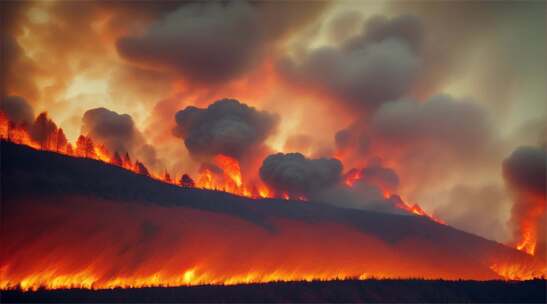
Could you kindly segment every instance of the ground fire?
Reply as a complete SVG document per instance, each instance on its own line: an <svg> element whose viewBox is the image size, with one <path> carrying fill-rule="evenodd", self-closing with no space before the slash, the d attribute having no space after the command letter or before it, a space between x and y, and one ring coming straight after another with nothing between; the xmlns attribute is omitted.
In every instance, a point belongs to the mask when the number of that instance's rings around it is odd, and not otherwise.
<svg viewBox="0 0 547 304"><path fill-rule="evenodd" d="M33 237L34 229L17 230L2 236L2 243L6 245L2 255L0 289L21 288L25 290L41 288L102 288L244 283L301 280L327 280L345 278L390 278L411 277L457 279L465 278L482 280L500 278L515 280L528 279L544 275L546 270L543 263L527 256L502 257L492 253L482 253L478 263L486 267L478 269L469 267L453 252L438 249L426 239L410 238L392 244L334 221L307 222L281 217L268 218L268 229L233 217L185 208L167 208L148 206L132 206L122 202L113 202L83 197L42 198L43 203L34 204L32 199L24 199L7 207L8 217L4 227L14 227L26 222L26 227L46 225L48 233ZM219 190L250 198L262 198L275 197L265 185L251 186L245 184L238 161L225 155L216 155L211 166L203 166L195 180L185 173L179 179L149 171L139 160L132 161L129 154L112 153L103 146L94 144L91 138L81 134L75 144L69 143L60 128L43 113L38 116L32 125L16 125L0 113L0 138L39 150L50 151L74 157L95 159L159 181L184 187ZM387 189L383 189L384 198L397 199L396 208L442 223L442 221L427 214L417 205L409 205ZM358 169L345 175L344 185L351 188L360 177ZM445 261L441 268L430 261L440 257ZM89 230L100 229L87 238L82 233ZM107 216L99 216L100 210L109 210ZM51 226L56 218L65 219ZM278 197L288 199L287 193ZM336 238L323 238L328 234ZM110 238L117 234L115 242ZM98 218L102 223L94 223Z"/></svg>
<svg viewBox="0 0 547 304"><path fill-rule="evenodd" d="M122 156L116 151L109 151L105 146L95 144L91 138L81 134L74 145L68 142L62 129L58 127L52 120L48 118L47 113L41 113L32 125L16 124L8 120L5 114L0 111L0 138L7 140L14 143L21 144L40 150L55 152L68 156L88 158L102 161L120 167L138 174L146 175L157 180L186 187L192 187L229 192L238 195L249 197L272 197L269 190L264 184L248 185L243 183L241 172L238 161L227 156L217 155L214 159L214 164L217 172L207 168L202 169L195 181L187 174L182 174L179 180L173 178L168 174L161 174L150 170L139 160L132 161L130 156L127 152Z"/></svg>
<svg viewBox="0 0 547 304"><path fill-rule="evenodd" d="M80 135L74 145L67 141L63 131L52 120L48 118L47 113L41 113L32 125L16 124L8 120L4 114L0 111L0 138L19 144L23 144L36 149L54 152L70 156L94 159L118 166L138 174L146 175L157 180L186 187L195 187L205 189L223 191L242 196L256 198L262 198L277 197L286 199L307 200L307 198L301 195L292 198L286 193L275 193L262 183L247 184L243 179L238 160L221 154L216 155L213 159L213 164L209 166L203 166L195 180L187 174L182 174L179 180L171 178L170 174L162 174L148 170L146 166L138 160L132 161L128 152L121 157L118 151L109 151L105 146L94 144L92 139L84 135ZM399 198L396 207L400 209L419 216L425 216L439 223L443 223L443 221L428 214L417 204L409 205ZM344 182L346 186L351 188L354 182L362 177L359 170L352 169L347 173ZM384 193L384 198L389 198L392 194L386 189ZM39 136L33 136L34 132L39 133Z"/></svg>
<svg viewBox="0 0 547 304"><path fill-rule="evenodd" d="M24 290L71 288L89 288L93 289L214 284L227 284L303 280L307 281L355 278L408 278L418 276L427 279L499 279L522 280L545 275L545 265L526 254L507 254L496 248L469 247L474 256L472 261L456 250L450 250L422 237L408 237L395 242L387 242L375 235L359 231L343 223L331 220L304 221L285 217L272 217L267 220L268 228L237 217L224 214L180 207L161 207L150 205L139 205L79 197L52 197L37 203L31 199L18 200L5 207L8 216L4 225L11 231L2 235L3 250L1 256L0 289L20 288ZM15 229L25 224L26 229Z"/></svg>

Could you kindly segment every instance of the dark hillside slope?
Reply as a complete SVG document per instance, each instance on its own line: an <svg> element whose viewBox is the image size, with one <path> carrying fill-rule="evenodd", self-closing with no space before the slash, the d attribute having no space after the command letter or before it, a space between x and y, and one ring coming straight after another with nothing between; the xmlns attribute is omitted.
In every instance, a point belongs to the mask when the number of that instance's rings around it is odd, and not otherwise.
<svg viewBox="0 0 547 304"><path fill-rule="evenodd" d="M132 224L139 217L127 216L127 210L137 209L157 217L145 221L143 230L167 231L157 239L178 237L173 228L162 230L166 223L190 233L192 229L203 231L214 228L224 238L207 241L216 250L215 244L222 242L222 250L235 251L242 246L277 246L282 253L293 247L297 248L309 263L329 263L329 270L322 273L336 270L337 264L354 263L374 269L373 274L382 273L383 259L390 260L385 267L387 275L442 277L447 278L499 278L499 270L493 270L492 266L514 263L533 272L537 271L536 260L525 254L492 241L439 224L422 217L378 213L369 211L338 208L317 203L270 199L254 200L216 191L182 188L164 183L94 160L69 157L49 152L38 151L23 146L2 142L1 148L2 192L2 238L21 232L27 240L36 216L42 221L62 226L66 217L77 218L93 229L93 217L102 218L106 215L113 216L112 220L101 225L117 225L125 220ZM274 260L279 257L264 249L262 253L245 252L245 259L264 256ZM41 207L53 207L60 215L54 219ZM15 257L19 252L19 245L13 245L8 253ZM173 246L146 239L152 247ZM199 221L191 225L181 220L188 216L191 211L192 220ZM226 239L223 229L237 235ZM33 222L26 223L16 221L17 216ZM74 231L68 220L64 230ZM306 250L311 250L316 260L309 260L310 255ZM85 210L85 218L80 218L79 209ZM82 203L98 201L99 207L92 207L94 203ZM294 253L295 265L300 258ZM92 210L102 210L95 216ZM195 211L202 211L194 217Z"/></svg>

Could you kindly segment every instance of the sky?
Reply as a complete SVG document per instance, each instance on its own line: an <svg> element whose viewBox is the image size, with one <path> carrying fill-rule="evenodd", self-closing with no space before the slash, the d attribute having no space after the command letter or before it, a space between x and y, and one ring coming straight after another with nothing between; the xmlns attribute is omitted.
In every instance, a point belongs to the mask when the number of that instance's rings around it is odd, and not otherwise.
<svg viewBox="0 0 547 304"><path fill-rule="evenodd" d="M547 136L545 125L547 91L545 1L502 1L482 2L380 1L214 2L31 1L2 3L2 96L19 96L37 113L46 111L73 142L82 132L113 149L130 152L153 169L194 174L215 155L222 154L237 158L247 179L261 179L276 187L319 199L348 198L337 204L352 208L375 208L362 202L372 194L365 187L356 200L334 188L325 192L341 174L353 168L364 168L385 187L387 173L390 189L455 227L504 243L513 241L522 215L520 206L527 206L530 178L519 169L544 156ZM297 166L311 182L297 182L285 169ZM301 156L272 155L299 151ZM539 204L545 205L544 192Z"/></svg>

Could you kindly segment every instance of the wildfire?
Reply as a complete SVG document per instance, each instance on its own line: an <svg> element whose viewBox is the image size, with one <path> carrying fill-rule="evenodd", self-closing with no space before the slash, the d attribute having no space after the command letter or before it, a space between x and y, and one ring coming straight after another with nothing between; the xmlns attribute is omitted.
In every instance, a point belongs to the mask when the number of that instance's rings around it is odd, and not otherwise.
<svg viewBox="0 0 547 304"><path fill-rule="evenodd" d="M274 197L273 193L264 185L260 183L254 184L244 183L240 167L238 160L225 155L219 154L213 158L214 164L202 166L197 178L196 187L204 189L215 190L227 192L242 196L256 198L263 198Z"/></svg>
<svg viewBox="0 0 547 304"><path fill-rule="evenodd" d="M516 246L517 249L525 252L531 255L535 254L536 243L537 241L535 236L533 232L529 231L526 231L523 236L522 234L522 238L520 241Z"/></svg>
<svg viewBox="0 0 547 304"><path fill-rule="evenodd" d="M544 277L547 273L547 268L545 265L541 265L534 263L515 263L503 262L493 264L490 268L495 272L506 280L529 280L541 277Z"/></svg>
<svg viewBox="0 0 547 304"><path fill-rule="evenodd" d="M414 204L410 205L405 202L402 200L396 204L396 207L400 208L400 209L408 211L410 213L420 216L426 217L440 224L445 224L445 222L438 218L425 212L418 204Z"/></svg>
<svg viewBox="0 0 547 304"><path fill-rule="evenodd" d="M6 290L18 288L24 291L34 291L38 289L46 289L50 290L72 288L90 289L94 290L103 289L126 288L161 287L169 287L207 285L229 285L259 283L301 281L322 281L352 279L357 278L363 280L373 278L379 279L382 278L393 278L381 275L364 273L360 275L347 275L340 273L326 273L319 277L315 273L303 274L277 272L265 274L257 272L250 272L246 274L231 277L224 279L217 279L211 274L205 272L201 273L196 271L196 268L191 268L187 270L181 271L180 275L172 277L157 273L144 277L133 278L129 277L121 278L117 278L102 282L97 276L90 272L84 272L68 275L56 275L54 271L41 273L26 278L16 284L9 282L0 282L0 290Z"/></svg>
<svg viewBox="0 0 547 304"><path fill-rule="evenodd" d="M344 180L344 184L349 187L352 187L357 181L362 179L363 178L363 174L362 170L352 169L346 174Z"/></svg>
<svg viewBox="0 0 547 304"><path fill-rule="evenodd" d="M266 221L272 230L234 215L182 207L163 207L152 204L142 204L83 197L59 197L46 197L38 203L32 198L13 201L4 209L7 213L0 238L4 248L0 253L0 290L20 288L25 290L71 288L102 289L135 287L254 283L305 280L327 280L351 278L406 278L419 276L428 279L472 279L481 280L505 278L510 279L524 279L545 274L544 264L534 264L535 258L517 253L510 263L492 263L506 257L499 247L471 246L465 249L477 259L471 260L452 250L425 238L409 236L397 242L388 242L372 234L356 229L347 223L326 219L311 221L294 218L268 217Z"/></svg>
<svg viewBox="0 0 547 304"><path fill-rule="evenodd" d="M68 142L62 128L58 128L54 122L48 118L47 113L41 113L32 125L16 124L9 120L5 114L0 111L0 138L11 142L28 146L36 149L53 152L74 157L89 158L115 165L138 174L145 175L160 181L185 187L195 187L205 189L223 191L242 196L257 198L273 197L273 193L264 185L260 183L251 186L244 184L239 163L236 159L223 155L217 155L214 159L214 164L217 172L210 168L205 168L200 171L196 183L188 174L183 174L178 182L167 173L161 174L151 171L139 160L132 161L128 152L121 157L117 150L113 153L103 145L95 144L91 138L81 134L74 145Z"/></svg>
<svg viewBox="0 0 547 304"><path fill-rule="evenodd" d="M539 218L545 213L546 206L545 197L531 194L526 194L528 195L521 194L521 199L524 199L530 203L526 205L530 206L521 214L525 215L515 223L519 228L519 234L516 243L514 244L517 249L525 252L531 255L535 255L538 241L539 228L537 223Z"/></svg>
<svg viewBox="0 0 547 304"><path fill-rule="evenodd" d="M394 195L384 187L380 187L383 185L375 185L381 188L384 199L388 199L392 198L396 200L395 206L400 209L416 215L426 217L436 222L441 224L445 224L445 222L438 218L425 212L418 204L409 204L404 201L400 196ZM356 182L363 179L364 175L362 170L353 169L344 175L344 184L349 187L353 187Z"/></svg>
<svg viewBox="0 0 547 304"><path fill-rule="evenodd" d="M206 166L201 169L195 182L191 177L186 174L182 175L178 183L176 179L171 179L169 174L161 174L149 171L144 164L137 160L133 162L127 152L121 157L117 151L113 153L104 146L95 144L92 139L84 135L80 135L74 145L68 142L61 128L57 128L56 124L42 112L31 126L22 124L18 125L8 120L4 113L0 112L0 138L37 149L54 152L75 157L89 158L115 165L138 174L146 175L160 181L185 187L195 187L205 189L223 191L242 196L256 198L266 198L278 196L284 199L306 200L304 196L292 197L285 193L281 193L277 195L262 183L249 184L244 182L239 162L235 159L225 155L220 154L214 157L212 166ZM428 214L417 204L409 205L402 200L398 200L397 207L410 213L427 217L439 223L445 222ZM345 186L351 187L359 180L363 178L362 170L353 169L346 174L344 181ZM391 198L391 193L384 189L383 194L386 199ZM39 134L33 136L34 132Z"/></svg>
<svg viewBox="0 0 547 304"><path fill-rule="evenodd" d="M166 172L162 175L150 171L138 160L132 161L128 152L121 155L116 151L112 153L105 146L94 143L91 138L81 134L74 145L68 141L64 133L45 113L40 114L32 125L16 124L8 120L5 114L0 111L0 138L9 141L36 149L54 152L69 156L94 159L117 166L136 173L146 175L156 180L185 187L193 187L230 192L237 195L256 198L273 197L278 196L285 199L307 200L303 197L292 198L286 193L275 193L262 183L251 184L245 183L239 162L235 159L225 155L218 155L213 158L213 165L202 167L195 181L188 174L183 174L178 181ZM13 280L5 276L10 270L9 263L2 263L0 270L3 279L0 282L0 289L21 288L26 290L43 287L51 289L62 288L101 288L192 285L205 284L231 284L297 280L327 280L345 278L396 277L400 275L371 272L366 269L355 271L352 266L344 270L314 271L298 271L283 269L270 269L262 271L250 270L225 276L210 272L205 266L199 263L188 266L179 272L173 273L154 272L141 276L119 276L105 280L90 264L87 268L76 271L63 271L55 267L40 267L24 276ZM529 279L545 273L545 269L538 271L538 267L515 263L498 263L492 265L490 269L505 279ZM395 206L410 213L425 217L443 225L443 221L427 213L417 204L409 204L386 189L382 189L385 199L397 199ZM533 227L526 229L527 225L522 225L523 232L521 240L516 244L516 248L534 255L537 239L537 234ZM364 178L362 170L352 170L345 175L344 184L352 188L356 182Z"/></svg>

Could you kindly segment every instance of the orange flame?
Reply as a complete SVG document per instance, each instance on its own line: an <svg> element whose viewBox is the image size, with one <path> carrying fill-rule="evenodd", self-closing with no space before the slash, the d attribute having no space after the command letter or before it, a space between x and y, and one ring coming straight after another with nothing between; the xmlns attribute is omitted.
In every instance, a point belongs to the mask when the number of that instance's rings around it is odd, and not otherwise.
<svg viewBox="0 0 547 304"><path fill-rule="evenodd" d="M81 197L48 197L37 203L33 199L12 201L3 227L11 232L1 234L0 239L5 249L0 252L0 289L20 288L24 290L70 288L104 289L122 287L173 286L209 284L229 284L303 280L326 280L352 278L400 278L420 276L424 278L466 279L521 279L544 275L544 265L532 257L518 253L507 261L505 254L493 249L485 252L483 247L471 247L469 252L475 252L476 260L461 259L461 253L449 251L424 238L406 238L400 242L388 242L340 222L325 219L313 222L288 218L274 217L268 219L275 232L238 217L227 214L187 208L160 207L149 204L132 204ZM153 227L154 237L142 237L145 227ZM442 262L437 260L442 252Z"/></svg>
<svg viewBox="0 0 547 304"><path fill-rule="evenodd" d="M235 158L220 154L213 158L214 165L216 166L217 171L209 167L202 168L197 178L196 187L204 189L223 191L246 197L257 198L264 198L273 197L273 194L268 187L261 183L251 184L253 183L245 183L243 179L239 162Z"/></svg>
<svg viewBox="0 0 547 304"><path fill-rule="evenodd" d="M31 131L35 126L18 125L10 121L4 113L0 111L0 138L14 143L21 144L37 149L54 152L70 156L93 159L121 167L132 172L145 175L160 181L172 184L177 184L176 179L172 179L170 175L150 171L137 159L134 163L127 152L122 157L117 151L113 153L104 146L95 144L91 138L81 134L74 145L68 142L62 129L57 127L48 117L46 113L41 113L34 124L47 123L52 127L42 140L38 141L32 138ZM236 159L223 155L218 155L213 158L214 164L223 171L217 174L209 169L205 169L200 172L195 187L206 189L223 191L242 196L257 198L264 198L273 197L273 192L266 186L260 183L255 184L244 184L239 163Z"/></svg>
<svg viewBox="0 0 547 304"><path fill-rule="evenodd" d="M525 252L531 255L535 255L536 242L537 242L536 238L535 233L534 233L530 231L526 231L521 237L521 240L517 243L516 247L517 249Z"/></svg>
<svg viewBox="0 0 547 304"><path fill-rule="evenodd" d="M538 230L539 228L537 223L539 218L545 213L546 206L545 197L531 194L521 194L521 196L527 195L525 197L521 198L530 201L529 205L524 216L516 223L519 227L519 233L515 248L531 255L535 255L538 241Z"/></svg>
<svg viewBox="0 0 547 304"><path fill-rule="evenodd" d="M445 224L445 222L438 218L425 212L418 204L408 204L399 196L397 197L400 198L395 205L398 209L404 210L412 214L429 218L429 219L441 224ZM344 176L344 184L348 187L353 187L356 182L363 179L364 177L362 170L352 169ZM386 189L381 189L384 199L388 199L392 197L392 194ZM381 188L381 185L375 185Z"/></svg>
<svg viewBox="0 0 547 304"><path fill-rule="evenodd" d="M504 262L500 263L495 263L489 267L496 273L506 280L529 280L544 277L547 273L547 267L543 264L531 262L527 263Z"/></svg>
<svg viewBox="0 0 547 304"><path fill-rule="evenodd" d="M41 288L101 288L251 283L299 280L321 280L376 277L382 278L410 277L417 273L426 278L491 278L488 273L476 273L472 268L462 271L460 267L450 267L441 272L436 265L432 267L422 253L428 250L429 244L414 244L403 242L396 248L349 228L332 223L322 223L318 226L282 220L276 224L281 233L269 234L266 230L251 226L248 222L213 214L206 214L184 209L138 207L140 220L136 221L120 203L106 206L90 201L71 211L60 211L66 221L62 229L49 231L39 237L48 237L28 246L12 246L19 239L35 239L22 236L18 237L14 233L33 233L24 229L0 235L3 244L15 252L3 254L0 261L0 289L21 288L25 290ZM143 170L141 162L131 160L128 154L111 153L103 146L97 145L89 138L83 135L79 137L75 145L67 142L62 130L55 127L40 142L32 138L30 131L33 126L17 125L9 121L0 112L0 138L31 147L77 157L93 158L137 173ZM214 161L220 172L204 168L198 178L197 187L221 190L252 197L272 197L273 192L262 184L248 186L245 182L238 161L226 156L216 156ZM151 223L160 227L164 234L176 230L177 234L165 236L169 240L169 251L148 250L150 256L136 264L127 263L127 257L135 253L128 252L115 241L111 247L99 245L109 241L111 236L122 231L121 237L128 244L139 238L131 233L142 230L142 223ZM492 265L491 269L498 275L508 279L523 279L543 274L545 270L513 263ZM80 224L103 229L91 239L74 234L82 231ZM418 215L433 219L417 205L408 205L402 200L398 207ZM176 183L176 178L151 173L149 177L166 182ZM20 218L7 216L13 228L20 224ZM226 263L225 254L236 260L231 267ZM318 229L327 231L336 238L325 239L326 233L318 233ZM38 215L58 214L47 210L37 210ZM224 235L242 235L244 242ZM21 204L24 216L30 216L29 209ZM183 231L195 231L181 238L178 234ZM286 255L280 255L272 248L282 248ZM325 251L325 241L328 248L342 248L342 250ZM86 215L96 213L102 216L88 219ZM418 252L418 247L420 254L410 258L407 252ZM151 248L158 249L156 241L151 240ZM187 186L194 182L186 175ZM389 198L390 192L384 190L384 197ZM203 251L204 239L209 247ZM98 218L104 220L99 226L96 222ZM68 238L79 242L63 242ZM81 208L93 208L84 213ZM110 217L104 217L105 207ZM29 223L38 222L30 217ZM122 267L114 271L113 266ZM414 259L415 265L408 262ZM351 184L358 180L358 175Z"/></svg>

